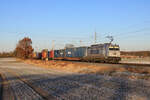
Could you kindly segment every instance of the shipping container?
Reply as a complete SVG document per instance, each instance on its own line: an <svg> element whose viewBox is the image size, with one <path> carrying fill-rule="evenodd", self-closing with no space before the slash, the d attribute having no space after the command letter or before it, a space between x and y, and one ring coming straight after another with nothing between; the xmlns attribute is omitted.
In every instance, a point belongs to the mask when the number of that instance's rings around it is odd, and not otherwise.
<svg viewBox="0 0 150 100"><path fill-rule="evenodd" d="M49 59L53 59L54 57L54 50L51 50L49 53Z"/></svg>
<svg viewBox="0 0 150 100"><path fill-rule="evenodd" d="M66 48L65 51L65 57L74 57L75 53L75 48Z"/></svg>
<svg viewBox="0 0 150 100"><path fill-rule="evenodd" d="M81 58L87 56L87 53L88 47L79 47L75 48L74 52L75 50L74 57L80 57Z"/></svg>
<svg viewBox="0 0 150 100"><path fill-rule="evenodd" d="M80 60L84 57L87 56L87 51L88 47L77 47L73 48L66 48L65 51L65 59L70 60Z"/></svg>
<svg viewBox="0 0 150 100"><path fill-rule="evenodd" d="M88 47L77 47L73 48L66 48L65 51L65 57L77 57L81 58L85 56L87 56L87 51Z"/></svg>
<svg viewBox="0 0 150 100"><path fill-rule="evenodd" d="M64 59L64 53L65 55L64 49L60 49L62 50L54 50L54 59Z"/></svg>

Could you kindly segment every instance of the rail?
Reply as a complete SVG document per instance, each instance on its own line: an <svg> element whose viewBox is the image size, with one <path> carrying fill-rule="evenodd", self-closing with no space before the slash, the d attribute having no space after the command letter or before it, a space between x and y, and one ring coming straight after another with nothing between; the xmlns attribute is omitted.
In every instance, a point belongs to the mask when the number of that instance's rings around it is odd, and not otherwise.
<svg viewBox="0 0 150 100"><path fill-rule="evenodd" d="M117 63L123 65L136 66L141 66L146 67L150 67L150 64L145 64L133 63Z"/></svg>

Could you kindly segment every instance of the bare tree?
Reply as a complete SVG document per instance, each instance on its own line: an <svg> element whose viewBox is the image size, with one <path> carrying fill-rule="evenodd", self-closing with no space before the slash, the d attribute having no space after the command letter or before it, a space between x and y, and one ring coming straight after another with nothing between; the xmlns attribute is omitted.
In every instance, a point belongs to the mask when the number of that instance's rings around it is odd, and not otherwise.
<svg viewBox="0 0 150 100"><path fill-rule="evenodd" d="M33 51L32 44L32 40L28 37L26 37L24 38L18 42L17 47L16 45L15 53L17 57L24 58L25 59L33 57L32 56Z"/></svg>

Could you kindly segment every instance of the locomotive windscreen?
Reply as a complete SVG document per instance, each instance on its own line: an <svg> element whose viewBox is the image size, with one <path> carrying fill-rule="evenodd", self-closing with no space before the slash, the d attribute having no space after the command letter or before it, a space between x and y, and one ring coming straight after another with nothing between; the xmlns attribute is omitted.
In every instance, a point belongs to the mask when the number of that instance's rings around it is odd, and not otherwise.
<svg viewBox="0 0 150 100"><path fill-rule="evenodd" d="M119 48L109 48L109 50L119 50Z"/></svg>

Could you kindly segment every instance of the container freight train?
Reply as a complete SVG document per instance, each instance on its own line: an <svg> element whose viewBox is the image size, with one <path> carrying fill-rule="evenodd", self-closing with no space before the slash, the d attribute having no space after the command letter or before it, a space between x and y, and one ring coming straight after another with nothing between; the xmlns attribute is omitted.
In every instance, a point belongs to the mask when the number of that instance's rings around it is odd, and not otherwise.
<svg viewBox="0 0 150 100"><path fill-rule="evenodd" d="M106 43L104 44L98 44L92 45L89 47L83 46L85 47L68 47L64 49L56 50L51 50L51 51L46 53L47 56L43 56L46 57L48 58L46 59L62 60L74 60L79 61L96 62L113 63L117 63L121 60L120 55L120 49L119 45L114 45L110 43Z"/></svg>

